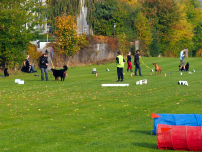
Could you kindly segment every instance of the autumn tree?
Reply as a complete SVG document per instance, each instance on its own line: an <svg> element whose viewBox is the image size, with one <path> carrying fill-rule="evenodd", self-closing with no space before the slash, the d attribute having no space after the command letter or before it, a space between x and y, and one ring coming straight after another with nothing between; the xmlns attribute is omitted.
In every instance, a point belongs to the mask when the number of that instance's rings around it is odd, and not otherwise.
<svg viewBox="0 0 202 152"><path fill-rule="evenodd" d="M71 15L76 16L74 15L79 14L81 8L80 7L80 0L47 0L47 3L49 6L46 14L48 19L48 23L51 27L51 32L54 33L57 28L56 29L55 21L56 17L60 16L61 17L64 13L68 15Z"/></svg>
<svg viewBox="0 0 202 152"><path fill-rule="evenodd" d="M40 57L42 54L42 52L38 52L37 49L38 47L37 46L30 43L29 43L27 47L27 54L31 56L30 57L32 61L32 65L34 66L36 62Z"/></svg>
<svg viewBox="0 0 202 152"><path fill-rule="evenodd" d="M56 42L58 46L59 44L62 51L62 52L59 53L63 53L70 57L72 56L78 51L86 45L88 45L88 43L86 40L86 36L84 35L78 35L77 32L77 26L75 22L75 17L70 15L66 16L67 15L63 14L62 17L58 17L57 16L55 25L56 23L57 31L56 29L55 34L57 38Z"/></svg>
<svg viewBox="0 0 202 152"><path fill-rule="evenodd" d="M142 51L148 51L148 48L152 41L152 37L150 25L147 18L146 17L143 13L139 13L138 17L135 21L134 23L136 28L137 34L137 38L140 42L142 49ZM144 52L147 53L148 55L148 52Z"/></svg>
<svg viewBox="0 0 202 152"><path fill-rule="evenodd" d="M118 44L119 42L118 46L119 50L125 55L126 55L129 49L129 42L127 41L127 37L125 33L121 33L121 34L117 36L118 40Z"/></svg>

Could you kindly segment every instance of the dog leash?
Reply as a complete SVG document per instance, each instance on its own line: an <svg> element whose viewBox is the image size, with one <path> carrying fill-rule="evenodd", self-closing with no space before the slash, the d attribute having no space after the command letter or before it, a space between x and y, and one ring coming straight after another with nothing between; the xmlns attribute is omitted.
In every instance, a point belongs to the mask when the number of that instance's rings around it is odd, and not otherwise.
<svg viewBox="0 0 202 152"><path fill-rule="evenodd" d="M151 68L145 64L141 58L140 59L143 64L144 65L148 68Z"/></svg>
<svg viewBox="0 0 202 152"><path fill-rule="evenodd" d="M54 69L54 66L52 61L51 59L52 68Z"/></svg>

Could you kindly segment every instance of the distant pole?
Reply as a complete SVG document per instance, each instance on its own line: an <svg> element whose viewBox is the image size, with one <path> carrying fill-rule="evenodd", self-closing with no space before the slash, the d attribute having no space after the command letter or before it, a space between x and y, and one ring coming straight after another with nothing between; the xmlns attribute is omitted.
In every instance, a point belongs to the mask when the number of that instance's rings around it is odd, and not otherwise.
<svg viewBox="0 0 202 152"><path fill-rule="evenodd" d="M139 40L136 40L135 43L135 49L136 51L139 50Z"/></svg>
<svg viewBox="0 0 202 152"><path fill-rule="evenodd" d="M47 25L47 43L48 41L48 37L49 27Z"/></svg>
<svg viewBox="0 0 202 152"><path fill-rule="evenodd" d="M186 49L186 57L188 57L188 49Z"/></svg>
<svg viewBox="0 0 202 152"><path fill-rule="evenodd" d="M47 26L47 43L48 41L48 34L50 30L48 29L52 26Z"/></svg>

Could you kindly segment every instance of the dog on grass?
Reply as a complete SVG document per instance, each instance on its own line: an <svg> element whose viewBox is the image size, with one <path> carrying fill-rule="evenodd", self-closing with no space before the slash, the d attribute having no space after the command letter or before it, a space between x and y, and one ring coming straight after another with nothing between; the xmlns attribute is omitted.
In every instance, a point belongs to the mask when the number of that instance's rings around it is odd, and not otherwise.
<svg viewBox="0 0 202 152"><path fill-rule="evenodd" d="M187 64L185 66L185 70L187 71L189 71L189 62L187 62ZM182 65L182 70L181 67L180 69L181 65L179 65L179 71L180 71L184 70L183 66Z"/></svg>
<svg viewBox="0 0 202 152"><path fill-rule="evenodd" d="M161 75L161 71L162 71L160 66L157 65L157 63L153 63L153 64L155 67L155 76L157 72L157 77L159 74L159 70Z"/></svg>
<svg viewBox="0 0 202 152"><path fill-rule="evenodd" d="M65 64L63 67L65 69L58 70L54 69L50 69L51 72L55 78L55 81L58 81L60 76L62 82L63 80L64 82L67 72L68 68Z"/></svg>
<svg viewBox="0 0 202 152"><path fill-rule="evenodd" d="M5 78L7 76L9 76L9 74L7 70L9 69L7 68L5 68L4 70L4 74Z"/></svg>

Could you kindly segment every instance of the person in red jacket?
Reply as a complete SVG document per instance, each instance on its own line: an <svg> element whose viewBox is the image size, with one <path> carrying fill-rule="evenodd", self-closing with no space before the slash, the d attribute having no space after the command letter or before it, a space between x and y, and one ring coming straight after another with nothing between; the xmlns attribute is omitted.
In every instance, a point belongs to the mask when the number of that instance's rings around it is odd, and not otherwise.
<svg viewBox="0 0 202 152"><path fill-rule="evenodd" d="M132 60L131 52L128 52L127 58L128 68L127 66L127 70L128 72L130 67L130 71L133 72L132 69L131 58Z"/></svg>

